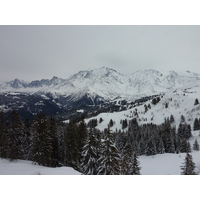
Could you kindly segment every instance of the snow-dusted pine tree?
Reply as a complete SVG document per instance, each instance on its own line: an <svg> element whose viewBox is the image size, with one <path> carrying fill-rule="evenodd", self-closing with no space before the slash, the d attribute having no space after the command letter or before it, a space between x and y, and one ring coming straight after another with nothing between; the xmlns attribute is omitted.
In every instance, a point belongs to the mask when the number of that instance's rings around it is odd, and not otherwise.
<svg viewBox="0 0 200 200"><path fill-rule="evenodd" d="M157 152L158 154L162 154L166 152L165 151L164 145L162 139L163 138L159 138Z"/></svg>
<svg viewBox="0 0 200 200"><path fill-rule="evenodd" d="M37 116L34 123L35 131L33 135L32 153L33 155L33 162L37 163L40 165L50 167L51 165L52 144L52 141L50 136L49 125L47 118L45 114L41 114Z"/></svg>
<svg viewBox="0 0 200 200"><path fill-rule="evenodd" d="M120 169L120 165L121 161L118 149L115 146L113 139L113 135L111 132L109 126L106 132L104 140L101 142L103 142L102 147L102 154L99 160L98 159L99 164L98 173L100 175L119 175L121 170Z"/></svg>
<svg viewBox="0 0 200 200"><path fill-rule="evenodd" d="M19 115L17 112L18 111L13 110L10 115L10 122L8 131L7 135L8 141L8 158L12 159L10 160L18 159L22 159L23 155L23 151L22 144L24 134L23 133L23 124Z"/></svg>
<svg viewBox="0 0 200 200"><path fill-rule="evenodd" d="M52 145L51 162L51 167L55 167L59 166L60 157L59 153L59 149L58 134L58 129L57 131L58 127L57 122L55 118L56 117L51 116L49 120L49 133L51 140Z"/></svg>
<svg viewBox="0 0 200 200"><path fill-rule="evenodd" d="M195 167L196 169L195 163L193 161L192 155L188 153L187 152L185 159L184 158L185 162L184 161L183 166L181 166L181 171L182 169L181 175L197 175L196 171L195 173Z"/></svg>
<svg viewBox="0 0 200 200"><path fill-rule="evenodd" d="M98 147L97 143L97 139L92 129L90 129L88 138L84 147L83 148L82 154L81 157L82 157L81 164L81 170L83 174L88 175L96 175L97 173L98 164L98 160L99 156L98 155L98 151L97 147Z"/></svg>
<svg viewBox="0 0 200 200"><path fill-rule="evenodd" d="M132 158L133 154L133 150L129 141L128 139L126 143L126 145L125 143L123 150L122 148L121 159L121 174L124 175L129 175L130 173L130 166L132 162L133 164Z"/></svg>
<svg viewBox="0 0 200 200"><path fill-rule="evenodd" d="M152 138L150 138L146 145L145 152L145 153L147 156L152 155L156 155L156 149L154 141Z"/></svg>
<svg viewBox="0 0 200 200"><path fill-rule="evenodd" d="M196 138L193 145L193 150L198 151L199 151L199 144Z"/></svg>
<svg viewBox="0 0 200 200"><path fill-rule="evenodd" d="M65 133L65 137L66 153L66 162L67 166L73 167L75 169L79 169L80 166L78 165L80 164L79 161L80 156L79 151L78 141L78 137L79 137L77 129L78 129L77 125L74 120L70 120Z"/></svg>
<svg viewBox="0 0 200 200"><path fill-rule="evenodd" d="M138 162L138 157L136 152L134 152L130 163L130 169L129 174L132 175L140 175L140 171L141 167L139 166L140 164L139 160Z"/></svg>
<svg viewBox="0 0 200 200"><path fill-rule="evenodd" d="M195 118L193 125L193 130L195 131L196 130L200 130L200 127L198 118Z"/></svg>

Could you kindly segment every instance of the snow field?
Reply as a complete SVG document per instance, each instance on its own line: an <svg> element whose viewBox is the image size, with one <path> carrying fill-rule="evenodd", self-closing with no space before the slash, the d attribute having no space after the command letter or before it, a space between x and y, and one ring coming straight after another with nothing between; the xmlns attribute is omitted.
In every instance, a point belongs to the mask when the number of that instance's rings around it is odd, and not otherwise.
<svg viewBox="0 0 200 200"><path fill-rule="evenodd" d="M149 123L153 123L158 125L164 122L165 118L169 117L173 114L175 121L174 125L175 125L177 129L181 121L181 116L182 114L185 118L186 123L190 124L192 129L193 129L194 118L200 118L200 104L194 106L194 102L196 98L200 100L200 88L196 87L196 88L184 90L178 90L167 93L161 98L160 102L155 105L152 104L150 100L141 105L134 108L129 109L125 111L109 113L101 113L96 116L91 118L85 119L86 124L92 119L97 119L98 123L97 128L103 131L108 125L111 118L114 122L114 126L110 129L114 131L117 129L122 130L122 126L119 121L126 119L128 121L134 118L133 114L136 109L139 116L137 119L138 125ZM144 104L150 104L151 108L145 114ZM99 123L99 118L103 118L103 122ZM168 104L168 108L165 108L166 103ZM125 128L123 131L128 131Z"/></svg>
<svg viewBox="0 0 200 200"><path fill-rule="evenodd" d="M8 161L10 160L0 158L0 175L80 175L80 173L70 167L61 167L53 168L41 166L33 164L32 165L32 161L19 160L13 161Z"/></svg>

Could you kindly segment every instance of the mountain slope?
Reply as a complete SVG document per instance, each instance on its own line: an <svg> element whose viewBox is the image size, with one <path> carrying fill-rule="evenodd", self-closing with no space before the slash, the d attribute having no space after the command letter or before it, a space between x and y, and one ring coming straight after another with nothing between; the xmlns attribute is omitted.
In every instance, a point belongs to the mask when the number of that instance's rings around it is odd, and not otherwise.
<svg viewBox="0 0 200 200"><path fill-rule="evenodd" d="M98 109L107 104L107 108L116 104L116 105L123 101L132 102L143 97L158 95L162 93L168 93L178 89L183 89L192 88L200 86L200 75L189 71L183 72L176 72L172 71L166 72L151 69L149 70L141 70L129 75L123 75L112 69L104 67L103 68L81 71L66 79L55 77L48 79L36 80L31 82L27 82L16 79L12 81L0 84L0 95L3 97L0 103L0 107L3 108L7 106L7 110L16 109L24 106L22 99L19 105L15 99L19 98L18 94L31 96L28 99L34 99L39 96L41 98L40 101L44 102L43 99L55 108L53 114L67 112L73 114L78 109L90 110L93 105L93 110L91 112ZM32 108L31 113L39 110L34 108L40 104L40 110L43 111L46 109L42 109L42 105L38 100L38 103L34 101L34 105L30 105L26 97L26 108L28 109ZM9 105L7 99L10 93L13 98L9 98ZM66 119L66 113L62 115Z"/></svg>
<svg viewBox="0 0 200 200"><path fill-rule="evenodd" d="M131 106L127 104L127 109L122 111L116 112L107 112L101 113L96 116L86 119L86 123L93 119L97 119L97 129L103 130L108 127L108 125L111 119L113 120L114 124L111 128L112 131L118 130L127 131L127 129L122 130L122 125L121 121L126 120L128 121L134 118L138 119L137 120L138 124L142 124L153 123L159 125L164 122L166 118L170 118L172 114L174 117L174 125L177 129L182 120L180 116L183 116L186 123L191 125L193 130L193 126L195 118L200 118L200 104L194 105L195 99L198 99L200 103L200 87L194 87L189 89L176 89L176 91L168 92L164 94L160 95L160 100L157 104L153 104L151 99L144 102L140 105ZM100 124L100 119L101 117L103 120ZM144 108L147 107L147 109Z"/></svg>
<svg viewBox="0 0 200 200"><path fill-rule="evenodd" d="M71 95L78 94L77 99L86 94L90 94L92 97L97 95L103 98L108 100L112 100L116 98L131 98L135 95L140 95L140 96L156 94L179 88L195 86L200 85L200 75L188 71L180 73L172 71L166 72L164 73L159 71L153 70L144 70L138 71L129 76L123 75L112 69L102 67L102 68L91 70L85 71L81 71L67 79L63 79L55 77L49 80L47 79L43 79L39 81L33 81L29 83L16 79L12 81L4 83L0 85L0 92L16 91L20 92L24 92L33 94L42 93L51 93L55 95Z"/></svg>

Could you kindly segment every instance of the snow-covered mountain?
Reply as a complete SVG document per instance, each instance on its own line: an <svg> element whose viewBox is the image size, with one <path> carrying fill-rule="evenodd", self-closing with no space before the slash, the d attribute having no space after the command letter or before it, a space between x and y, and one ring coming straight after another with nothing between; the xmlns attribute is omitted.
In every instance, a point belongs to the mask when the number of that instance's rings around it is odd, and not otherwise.
<svg viewBox="0 0 200 200"><path fill-rule="evenodd" d="M118 98L132 99L136 95L144 96L156 94L179 88L199 86L200 84L200 75L189 71L183 72L182 73L173 71L164 72L151 69L149 70L141 70L134 73L130 75L123 75L112 69L104 67L100 68L91 70L80 71L67 79L63 79L56 77L51 78L53 79L45 79L33 81L29 83L16 79L12 81L4 83L0 85L0 92L8 92L12 91L19 92L25 92L31 94L44 93L42 94L50 93L60 95L70 96L77 97L77 99L81 98L87 94L94 98L97 96L101 97L106 100L112 100Z"/></svg>
<svg viewBox="0 0 200 200"><path fill-rule="evenodd" d="M167 93L172 92L178 89L182 90L185 89L199 87L200 85L200 75L189 71L183 72L168 71L164 72L151 69L149 70L141 70L129 75L124 75L110 68L103 67L97 69L81 71L66 79L55 77L48 79L37 80L30 82L26 82L18 79L0 84L0 94L1 98L0 103L0 108L7 111L14 109L21 110L22 113L27 112L35 115L38 112L43 112L49 110L49 114L55 114L67 111L68 117L66 117L66 113L62 115L65 119L72 115L74 115L74 111L82 109L87 110L87 115L96 111L100 112L104 111L104 112L115 105L119 105L124 101L131 103L139 99L144 102L144 97L148 97L150 99L154 98L153 95L158 95L162 93Z"/></svg>

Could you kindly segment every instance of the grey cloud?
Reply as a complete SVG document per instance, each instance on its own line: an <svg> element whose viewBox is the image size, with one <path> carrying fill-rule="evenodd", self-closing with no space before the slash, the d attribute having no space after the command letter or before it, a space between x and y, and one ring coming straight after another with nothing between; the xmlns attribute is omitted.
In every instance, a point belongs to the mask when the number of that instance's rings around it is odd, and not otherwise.
<svg viewBox="0 0 200 200"><path fill-rule="evenodd" d="M10 80L17 77L21 79L28 80L46 78L50 78L55 75L59 77L66 78L80 70L84 70L90 68L96 68L104 66L113 68L122 73L129 74L141 69L156 68L158 69L189 70L200 73L199 65L200 61L200 26L0 26L0 80Z"/></svg>

